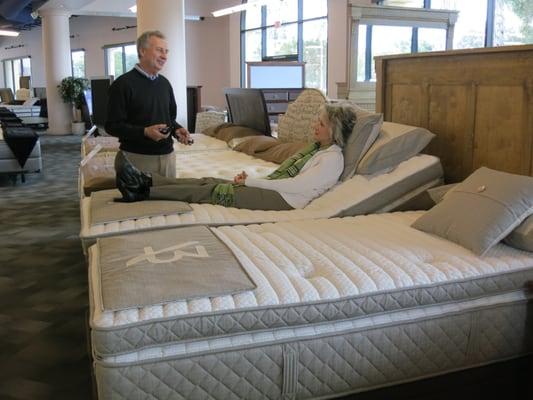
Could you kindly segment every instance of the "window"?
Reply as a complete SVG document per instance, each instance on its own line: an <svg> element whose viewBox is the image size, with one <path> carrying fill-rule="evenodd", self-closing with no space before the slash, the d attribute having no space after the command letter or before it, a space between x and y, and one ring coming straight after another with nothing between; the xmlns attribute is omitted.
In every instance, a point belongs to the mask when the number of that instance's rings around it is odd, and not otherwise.
<svg viewBox="0 0 533 400"><path fill-rule="evenodd" d="M522 44L529 44L533 43L533 6L530 0L495 0L493 43L494 46L500 46Z"/></svg>
<svg viewBox="0 0 533 400"><path fill-rule="evenodd" d="M354 23L357 28L357 42L352 44L352 59L354 63L355 72L351 74L352 88L355 82L364 82L375 81L375 66L374 57L378 56L426 51L433 51L444 50L452 44L449 36L457 14L457 11L435 10L425 9L423 5L429 1L404 1L399 0L387 2L387 4L403 5L411 8L405 9L397 7L354 6L359 16L354 18ZM353 47L357 45L357 53Z"/></svg>
<svg viewBox="0 0 533 400"><path fill-rule="evenodd" d="M108 46L104 47L105 53L106 71L106 75L112 75L116 78L134 67L138 60L136 45L133 43L127 43L125 44Z"/></svg>
<svg viewBox="0 0 533 400"><path fill-rule="evenodd" d="M20 76L31 76L31 61L30 57L24 57L22 58L9 59L3 61L4 71L4 75L5 87L11 88L14 94L20 87Z"/></svg>
<svg viewBox="0 0 533 400"><path fill-rule="evenodd" d="M253 7L242 13L241 22L241 46L243 54L241 56L241 81L244 88L246 80L246 62L262 61L266 58L271 57L290 55L295 57L295 60L306 63L305 72L305 87L319 88L325 91L327 86L327 0L273 0L260 7Z"/></svg>
<svg viewBox="0 0 533 400"><path fill-rule="evenodd" d="M85 52L84 48L79 50L73 50L71 53L71 62L72 76L75 77L85 78Z"/></svg>
<svg viewBox="0 0 533 400"><path fill-rule="evenodd" d="M469 48L512 45L533 43L533 8L531 0L405 0L380 0L379 5L407 7L454 10L459 11L458 19L455 28L453 48Z"/></svg>

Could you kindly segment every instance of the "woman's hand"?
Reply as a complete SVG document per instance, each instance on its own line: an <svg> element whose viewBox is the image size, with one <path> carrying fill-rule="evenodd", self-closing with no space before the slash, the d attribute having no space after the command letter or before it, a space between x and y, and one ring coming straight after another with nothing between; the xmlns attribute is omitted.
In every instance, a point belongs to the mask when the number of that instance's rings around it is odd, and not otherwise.
<svg viewBox="0 0 533 400"><path fill-rule="evenodd" d="M235 184L241 185L245 185L246 178L248 177L247 173L244 171L240 172L242 173L236 175L233 180Z"/></svg>

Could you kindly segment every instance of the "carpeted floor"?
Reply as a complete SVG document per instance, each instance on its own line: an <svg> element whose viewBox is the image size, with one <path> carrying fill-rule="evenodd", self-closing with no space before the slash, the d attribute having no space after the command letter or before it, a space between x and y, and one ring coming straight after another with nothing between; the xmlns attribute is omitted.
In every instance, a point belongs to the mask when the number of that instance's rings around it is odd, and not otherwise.
<svg viewBox="0 0 533 400"><path fill-rule="evenodd" d="M61 137L41 136L43 167L42 173L28 174L26 182L22 184L19 177L15 185L4 175L0 177L0 305L0 399L86 399L91 397L90 363L86 346L85 314L88 306L86 267L79 240L79 201L77 193L77 168L80 158L80 137L72 136Z"/></svg>
<svg viewBox="0 0 533 400"><path fill-rule="evenodd" d="M71 399L88 399L92 397L90 362L87 347L85 320L88 307L86 266L79 240L79 201L77 193L77 168L80 158L80 138L75 136L59 137L42 136L41 141L44 165L41 173L28 175L26 183L13 185L6 176L0 175L0 357L0 399L10 400ZM345 399L371 400L392 399L418 400L433 399L476 399L497 398L518 399L533 398L533 373L532 356L490 366L346 397Z"/></svg>

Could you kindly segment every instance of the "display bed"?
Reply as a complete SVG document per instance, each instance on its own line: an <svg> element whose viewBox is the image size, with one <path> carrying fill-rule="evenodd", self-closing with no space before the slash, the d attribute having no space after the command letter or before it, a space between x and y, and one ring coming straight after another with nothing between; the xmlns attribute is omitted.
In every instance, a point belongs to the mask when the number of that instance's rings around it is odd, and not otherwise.
<svg viewBox="0 0 533 400"><path fill-rule="evenodd" d="M233 179L235 174L247 168L251 177L262 177L273 171L278 165L231 150L224 141L201 134L192 134L196 142L191 146L175 143L176 166L176 176L183 178L192 178L209 176L227 179ZM118 148L113 150L104 142L93 141L93 145L99 144L103 147L96 155L89 160L85 166L79 168L79 190L80 198L89 196L91 192L115 187L115 178L114 159ZM81 152L95 148L87 143ZM197 137L203 138L197 143Z"/></svg>
<svg viewBox="0 0 533 400"><path fill-rule="evenodd" d="M228 150L229 148L226 142L222 140L200 133L189 134L194 141L193 145L183 145L174 140L174 150L177 152L186 152L224 150ZM81 148L81 153L83 159L98 143L101 146L103 151L118 151L119 145L118 138L111 136L100 136L96 137L89 137L83 140Z"/></svg>
<svg viewBox="0 0 533 400"><path fill-rule="evenodd" d="M84 198L81 202L81 227L80 238L85 249L98 238L125 233L179 226L198 225L228 225L321 218L363 214L388 211L440 182L442 175L442 170L439 160L432 156L420 155L403 162L391 172L373 175L358 175L338 185L320 197L314 200L303 209L284 211L254 211L207 204L191 204L192 212L182 214L164 215L94 224L91 215L91 198ZM213 163L212 168L221 164L219 159L213 157L208 160Z"/></svg>
<svg viewBox="0 0 533 400"><path fill-rule="evenodd" d="M313 398L332 396L394 384L530 353L532 343L530 295L524 292L525 283L533 278L533 254L498 244L482 258L446 240L417 231L409 226L422 212L410 212L324 220L286 222L271 224L210 228L231 249L258 288L233 295L192 299L115 311L104 311L101 300L99 249L106 239L91 247L89 271L92 341L99 398L139 398L148 395L158 398Z"/></svg>

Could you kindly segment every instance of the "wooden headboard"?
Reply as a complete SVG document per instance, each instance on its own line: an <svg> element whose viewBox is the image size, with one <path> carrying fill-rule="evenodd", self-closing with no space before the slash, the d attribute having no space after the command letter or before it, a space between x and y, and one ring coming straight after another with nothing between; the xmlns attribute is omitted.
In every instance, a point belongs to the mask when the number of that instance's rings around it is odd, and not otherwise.
<svg viewBox="0 0 533 400"><path fill-rule="evenodd" d="M384 113L384 120L406 124L425 127L437 135L425 152L439 156L443 164L446 182L454 182L462 180L478 167L483 166L524 175L533 175L533 45L524 45L484 49L456 50L441 52L376 57L377 86L376 91L376 111Z"/></svg>

